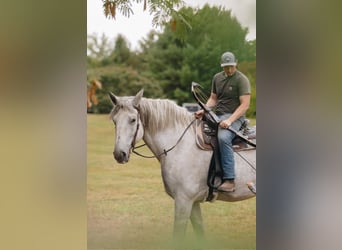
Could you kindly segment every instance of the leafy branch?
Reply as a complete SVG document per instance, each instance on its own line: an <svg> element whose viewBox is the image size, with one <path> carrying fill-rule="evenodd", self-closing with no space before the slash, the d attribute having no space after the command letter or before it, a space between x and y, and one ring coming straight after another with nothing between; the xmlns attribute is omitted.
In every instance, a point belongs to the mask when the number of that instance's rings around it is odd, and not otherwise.
<svg viewBox="0 0 342 250"><path fill-rule="evenodd" d="M102 0L103 4L104 15L108 18L112 18L115 19L117 11L124 16L129 18L134 13L132 7L132 3L143 3L143 8L144 12L148 7L149 14L153 15L152 24L155 27L161 26L167 23L170 23L172 29L176 31L176 25L184 30L182 26L186 26L186 30L191 29L191 25L184 14L177 10L184 6L185 4L183 0Z"/></svg>

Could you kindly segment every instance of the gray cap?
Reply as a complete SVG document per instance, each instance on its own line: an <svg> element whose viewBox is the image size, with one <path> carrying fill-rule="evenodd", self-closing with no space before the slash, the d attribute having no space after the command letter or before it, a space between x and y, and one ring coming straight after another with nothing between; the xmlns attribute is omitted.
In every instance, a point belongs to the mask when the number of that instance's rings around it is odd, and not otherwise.
<svg viewBox="0 0 342 250"><path fill-rule="evenodd" d="M221 67L230 66L236 66L237 64L237 60L236 62L235 55L233 53L229 52L226 52L222 54L221 59Z"/></svg>

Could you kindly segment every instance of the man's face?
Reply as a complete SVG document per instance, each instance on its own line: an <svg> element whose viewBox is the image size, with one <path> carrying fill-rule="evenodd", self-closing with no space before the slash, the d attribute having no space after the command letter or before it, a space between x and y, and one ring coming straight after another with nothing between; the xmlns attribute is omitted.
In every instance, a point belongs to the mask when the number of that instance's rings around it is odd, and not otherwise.
<svg viewBox="0 0 342 250"><path fill-rule="evenodd" d="M236 66L224 66L223 69L225 73L229 76L230 76L235 72L236 68Z"/></svg>

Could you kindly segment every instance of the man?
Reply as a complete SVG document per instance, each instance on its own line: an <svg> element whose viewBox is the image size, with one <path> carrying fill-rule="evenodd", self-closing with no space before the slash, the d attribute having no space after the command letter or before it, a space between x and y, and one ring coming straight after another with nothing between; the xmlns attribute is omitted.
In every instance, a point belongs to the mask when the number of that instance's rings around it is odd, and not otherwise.
<svg viewBox="0 0 342 250"><path fill-rule="evenodd" d="M244 115L249 107L251 90L248 78L236 68L237 62L233 53L229 52L224 52L221 57L221 67L224 69L213 77L211 94L206 104L210 108L214 108L216 105L215 112L221 120L219 124L218 133L218 142L221 158L221 165L223 173L223 182L218 188L219 191L231 192L235 191L235 168L234 153L232 144L235 134L227 129L230 127L235 130L239 130L244 121L245 116ZM196 118L201 118L204 111L200 110L195 113Z"/></svg>

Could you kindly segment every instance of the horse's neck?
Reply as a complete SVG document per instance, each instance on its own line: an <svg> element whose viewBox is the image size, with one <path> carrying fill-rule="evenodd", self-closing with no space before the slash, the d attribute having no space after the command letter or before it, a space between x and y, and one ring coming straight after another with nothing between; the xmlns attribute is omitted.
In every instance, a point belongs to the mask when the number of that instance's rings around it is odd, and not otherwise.
<svg viewBox="0 0 342 250"><path fill-rule="evenodd" d="M178 139L179 139L185 128L185 127L178 126L177 128L164 128L164 129L157 132L152 132L147 129L149 128L145 128L144 138L143 136L144 141L151 150L155 156L159 156L161 154L166 150L168 150L175 145L176 145Z"/></svg>
<svg viewBox="0 0 342 250"><path fill-rule="evenodd" d="M174 126L176 127L170 125L169 127L165 127L161 130L153 131L149 130L149 128L145 127L144 130L144 134L143 139L146 144L150 149L155 156L160 160L160 156L162 156L165 151L168 151L175 146L176 146L177 142L186 128L187 127L182 125ZM177 149L180 147L178 144Z"/></svg>
<svg viewBox="0 0 342 250"><path fill-rule="evenodd" d="M143 99L141 103L141 111L143 124L145 133L143 138L145 142L156 156L174 145L185 129L187 124L191 122L191 115L187 112L173 103L168 100L163 100Z"/></svg>

